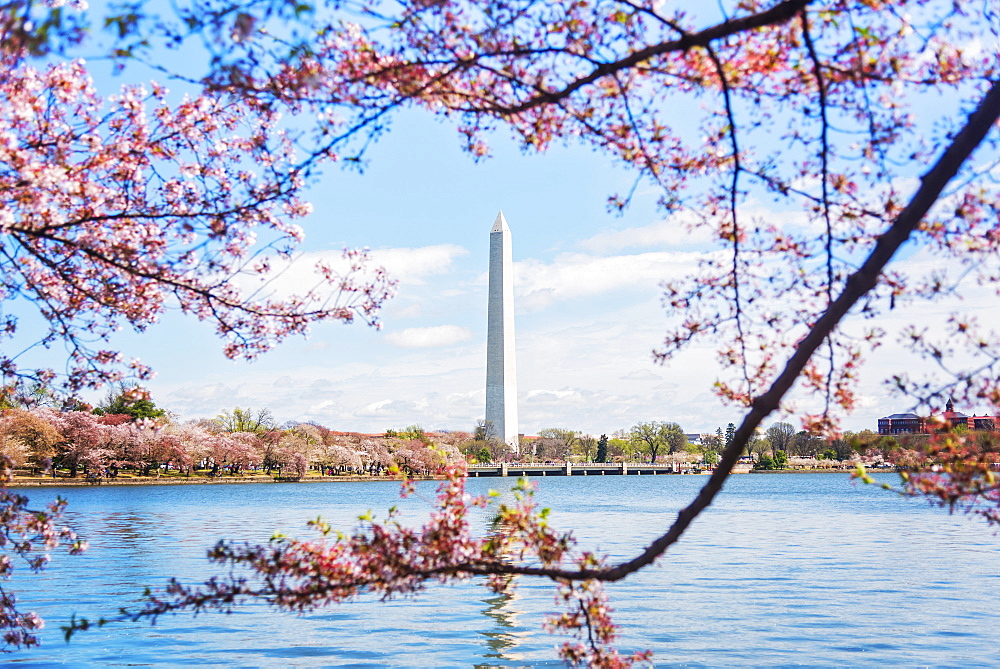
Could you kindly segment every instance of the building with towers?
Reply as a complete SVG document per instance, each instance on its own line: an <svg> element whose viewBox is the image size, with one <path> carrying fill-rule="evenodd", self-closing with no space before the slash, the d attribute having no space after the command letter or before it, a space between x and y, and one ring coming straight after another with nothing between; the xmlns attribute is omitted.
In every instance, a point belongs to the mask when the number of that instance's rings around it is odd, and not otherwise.
<svg viewBox="0 0 1000 669"><path fill-rule="evenodd" d="M929 434L928 424L942 420L955 427L965 425L969 430L992 431L1000 427L1000 417L987 415L978 416L974 414L970 416L955 410L953 401L949 399L942 414L925 418L913 413L898 413L878 419L878 433L882 435Z"/></svg>

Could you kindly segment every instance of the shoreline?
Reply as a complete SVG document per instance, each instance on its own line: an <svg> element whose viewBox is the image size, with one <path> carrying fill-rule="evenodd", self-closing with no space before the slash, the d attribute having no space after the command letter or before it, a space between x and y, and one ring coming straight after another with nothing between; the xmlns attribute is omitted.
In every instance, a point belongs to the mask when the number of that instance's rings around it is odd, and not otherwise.
<svg viewBox="0 0 1000 669"><path fill-rule="evenodd" d="M404 478L397 476L381 476L377 477L354 475L332 476L309 476L296 480L265 475L209 477L201 475L188 477L148 477L132 476L94 481L83 478L16 477L5 485L9 488L77 487L176 485L214 485L264 483L269 484L300 483L348 483L371 482L400 482ZM736 474L851 474L854 470L838 469L784 469L782 470L753 470L732 472ZM442 480L442 476L412 476L413 481L431 481ZM677 476L686 474L659 474L656 476Z"/></svg>
<svg viewBox="0 0 1000 669"><path fill-rule="evenodd" d="M323 476L307 477L295 480L274 478L274 476L261 475L238 477L216 477L194 476L189 478L173 477L130 477L93 481L82 478L17 477L6 484L6 488L79 487L130 486L248 484L327 483L383 482L401 482L403 477L339 476ZM441 480L441 477L419 476L411 479L417 481Z"/></svg>

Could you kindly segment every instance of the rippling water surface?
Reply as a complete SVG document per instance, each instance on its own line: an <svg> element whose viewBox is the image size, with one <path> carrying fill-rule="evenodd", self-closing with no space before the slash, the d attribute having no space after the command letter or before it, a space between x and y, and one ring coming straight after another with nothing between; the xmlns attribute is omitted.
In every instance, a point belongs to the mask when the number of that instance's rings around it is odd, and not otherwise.
<svg viewBox="0 0 1000 669"><path fill-rule="evenodd" d="M916 665L995 666L1000 658L1000 542L985 526L870 487L852 485L844 474L768 475L733 476L722 495L660 563L611 588L623 650L653 649L657 665ZM164 617L158 624L122 623L82 633L65 645L58 629L73 613L94 619L135 602L144 587L161 585L170 575L198 580L214 573L204 553L218 538L265 541L276 531L306 537L305 522L319 515L346 531L365 510L380 512L399 502L397 483L375 482L76 488L29 490L36 504L59 493L70 501L69 520L92 544L87 554L73 558L58 553L45 574L16 580L12 585L24 608L38 611L47 621L42 647L3 658L24 667L116 665L363 666L557 666L554 648L561 640L540 631L543 614L554 609L552 589L542 582L524 581L513 596L495 596L480 585L434 586L414 599L382 603L370 597L301 617L251 605L234 614ZM628 556L660 534L706 479L695 476L539 478L539 501L553 508L553 525L574 530L582 545L620 557ZM406 517L418 521L426 515L434 484L421 484L422 497L403 502ZM470 479L472 493L510 485L509 479Z"/></svg>

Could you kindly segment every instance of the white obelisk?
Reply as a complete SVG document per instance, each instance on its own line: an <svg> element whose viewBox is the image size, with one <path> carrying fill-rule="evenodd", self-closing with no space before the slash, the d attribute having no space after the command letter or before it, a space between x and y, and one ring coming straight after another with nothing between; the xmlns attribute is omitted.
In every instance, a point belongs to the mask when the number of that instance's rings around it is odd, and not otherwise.
<svg viewBox="0 0 1000 669"><path fill-rule="evenodd" d="M513 273L511 233L501 210L496 219L490 233L487 354L486 415L488 436L508 444L515 454L519 453L513 294Z"/></svg>

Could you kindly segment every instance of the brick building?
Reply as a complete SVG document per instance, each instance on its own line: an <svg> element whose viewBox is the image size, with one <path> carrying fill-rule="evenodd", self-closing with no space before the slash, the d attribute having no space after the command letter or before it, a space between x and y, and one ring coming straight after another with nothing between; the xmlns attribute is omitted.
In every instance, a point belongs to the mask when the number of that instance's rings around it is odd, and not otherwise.
<svg viewBox="0 0 1000 669"><path fill-rule="evenodd" d="M929 420L912 413L898 413L878 419L878 431L879 435L928 434L927 424ZM963 413L955 411L953 401L949 399L944 412L939 417L954 426L965 425L972 430L996 430L1000 425L1000 417L987 415L979 416L969 416Z"/></svg>
<svg viewBox="0 0 1000 669"><path fill-rule="evenodd" d="M878 419L878 434L883 435L914 434L919 434L926 433L926 419L912 413L896 413L889 416Z"/></svg>

